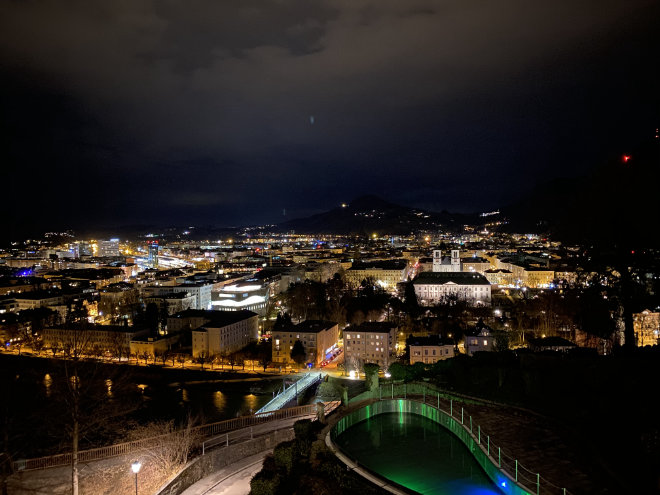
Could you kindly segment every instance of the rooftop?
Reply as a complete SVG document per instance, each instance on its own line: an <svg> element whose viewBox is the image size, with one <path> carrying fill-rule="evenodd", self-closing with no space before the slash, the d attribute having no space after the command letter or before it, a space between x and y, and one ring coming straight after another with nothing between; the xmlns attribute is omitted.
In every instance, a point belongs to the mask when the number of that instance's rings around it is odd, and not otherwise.
<svg viewBox="0 0 660 495"><path fill-rule="evenodd" d="M189 309L175 314L171 317L178 318L189 318L200 317L209 320L203 326L211 328L216 328L226 326L252 317L258 314L248 310L230 311L198 310L196 309Z"/></svg>
<svg viewBox="0 0 660 495"><path fill-rule="evenodd" d="M306 320L294 326L293 329L294 331L304 333L318 333L322 331L328 330L334 326L339 325L335 322L322 320Z"/></svg>
<svg viewBox="0 0 660 495"><path fill-rule="evenodd" d="M354 331L358 331L366 333L388 333L394 328L396 328L396 324L389 322L364 322L357 326L346 327L348 328L345 330Z"/></svg>
<svg viewBox="0 0 660 495"><path fill-rule="evenodd" d="M352 271L361 270L379 269L384 270L404 270L407 266L408 262L405 260L384 260L382 261L372 261L368 262L362 261L357 261L348 269Z"/></svg>
<svg viewBox="0 0 660 495"><path fill-rule="evenodd" d="M454 342L450 339L444 339L438 335L434 335L426 337L414 337L409 343L410 347L417 346L443 346L448 345L455 346Z"/></svg>
<svg viewBox="0 0 660 495"><path fill-rule="evenodd" d="M413 280L413 284L418 285L432 284L441 285L447 284L468 285L490 285L486 277L478 273L466 272L422 272Z"/></svg>

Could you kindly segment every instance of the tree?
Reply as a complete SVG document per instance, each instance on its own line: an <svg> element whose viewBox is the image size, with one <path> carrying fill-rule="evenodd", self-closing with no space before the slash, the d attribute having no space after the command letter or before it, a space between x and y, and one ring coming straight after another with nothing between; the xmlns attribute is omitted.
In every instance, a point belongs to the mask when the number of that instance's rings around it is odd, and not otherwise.
<svg viewBox="0 0 660 495"><path fill-rule="evenodd" d="M494 334L494 345L493 350L497 352L503 352L509 350L510 346L509 337L509 333L505 331L495 331Z"/></svg>
<svg viewBox="0 0 660 495"><path fill-rule="evenodd" d="M406 313L413 317L418 316L420 310L419 305L412 281L409 280L405 285L404 296L404 306Z"/></svg>
<svg viewBox="0 0 660 495"><path fill-rule="evenodd" d="M195 362L196 362L201 365L201 370L204 370L204 364L211 361L210 360L210 359L206 352L202 352L195 358Z"/></svg>
<svg viewBox="0 0 660 495"><path fill-rule="evenodd" d="M257 360L259 365L263 367L263 371L265 372L267 368L271 363L272 357L272 341L268 340L269 341L262 340L257 344L256 355Z"/></svg>
<svg viewBox="0 0 660 495"><path fill-rule="evenodd" d="M374 390L378 388L378 373L380 368L378 364L372 363L364 363L363 370L365 374L366 383L369 390Z"/></svg>
<svg viewBox="0 0 660 495"><path fill-rule="evenodd" d="M54 386L60 389L55 396L61 399L68 417L64 427L71 441L71 483L73 495L77 495L79 490L78 454L81 440L92 437L95 432L114 430L117 422L115 418L122 416L135 409L138 403L135 396L135 388L126 376L126 370L101 364L97 362L85 361L84 357L90 354L90 338L85 325L73 325L69 330L64 344L68 359L54 362L57 367L52 373L56 378ZM113 395L124 386L129 393L121 401L113 400ZM112 394L108 388L107 383L111 383Z"/></svg>
<svg viewBox="0 0 660 495"><path fill-rule="evenodd" d="M291 358L298 366L302 366L305 363L307 355L303 343L299 339L296 340L290 353Z"/></svg>
<svg viewBox="0 0 660 495"><path fill-rule="evenodd" d="M406 377L406 366L397 362L395 362L389 365L388 371L392 379L396 381L403 381Z"/></svg>
<svg viewBox="0 0 660 495"><path fill-rule="evenodd" d="M150 466L155 466L160 477L166 479L187 463L194 449L201 440L200 434L194 429L195 421L189 415L182 425L177 426L173 421L159 421L135 428L129 432L126 441L145 439L151 439L140 455L146 457Z"/></svg>

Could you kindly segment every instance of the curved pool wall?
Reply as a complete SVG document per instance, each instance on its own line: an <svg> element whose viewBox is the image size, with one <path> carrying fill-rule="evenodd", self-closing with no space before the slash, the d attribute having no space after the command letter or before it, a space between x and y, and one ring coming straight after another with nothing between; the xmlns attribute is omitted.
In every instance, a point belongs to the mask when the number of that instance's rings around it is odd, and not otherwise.
<svg viewBox="0 0 660 495"><path fill-rule="evenodd" d="M337 437L354 425L377 415L386 413L405 414L414 414L423 416L445 427L460 440L468 449L476 461L497 488L506 495L531 495L537 493L528 490L518 483L505 471L499 468L497 459L490 456L484 447L465 425L438 408L419 402L407 399L385 399L373 403L350 413L338 420L329 433L334 448L340 450L335 441Z"/></svg>

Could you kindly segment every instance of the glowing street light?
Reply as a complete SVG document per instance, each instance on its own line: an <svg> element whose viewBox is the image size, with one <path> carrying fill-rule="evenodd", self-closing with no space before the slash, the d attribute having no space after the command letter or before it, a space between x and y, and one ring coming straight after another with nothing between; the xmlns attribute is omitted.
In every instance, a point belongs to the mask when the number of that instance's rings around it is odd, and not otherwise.
<svg viewBox="0 0 660 495"><path fill-rule="evenodd" d="M135 494L138 495L138 472L139 472L141 468L141 463L138 461L136 461L132 463L131 468L133 472L134 474L135 472Z"/></svg>

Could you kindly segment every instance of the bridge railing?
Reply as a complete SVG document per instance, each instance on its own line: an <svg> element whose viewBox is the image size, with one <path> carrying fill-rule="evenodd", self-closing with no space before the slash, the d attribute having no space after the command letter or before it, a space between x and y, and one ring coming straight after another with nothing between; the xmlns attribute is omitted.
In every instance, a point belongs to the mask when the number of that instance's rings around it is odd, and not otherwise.
<svg viewBox="0 0 660 495"><path fill-rule="evenodd" d="M202 440L222 433L247 427L279 420L312 415L317 413L317 406L312 404L245 416L219 422L193 427L192 431L196 437ZM179 432L167 434L91 449L83 450L78 452L78 459L80 463L96 461L112 457L134 453L157 446L165 439ZM72 453L65 453L56 455L30 459L19 460L14 463L14 471L36 470L70 465L72 461ZM339 401L325 403L325 409L326 415L338 407Z"/></svg>
<svg viewBox="0 0 660 495"><path fill-rule="evenodd" d="M420 401L437 408L452 418L463 427L474 441L476 447L482 451L494 464L509 475L516 483L527 488L529 493L533 495L572 495L567 489L559 486L540 476L540 473L523 466L514 455L504 450L493 442L490 437L473 419L467 410L463 407L455 406L452 399L444 397L443 394L423 384L415 383L411 384L398 384L380 385L377 398L384 399L404 398L411 400Z"/></svg>

